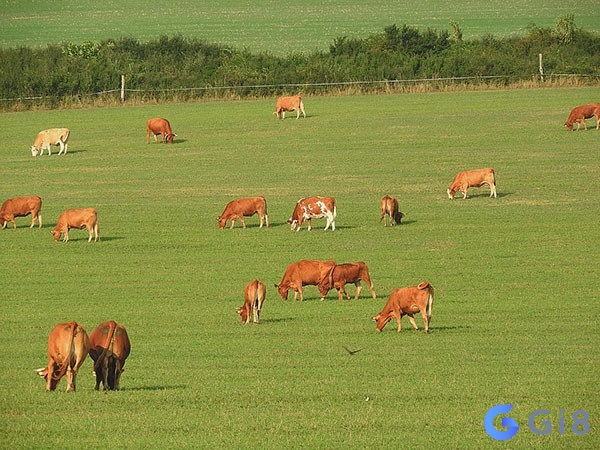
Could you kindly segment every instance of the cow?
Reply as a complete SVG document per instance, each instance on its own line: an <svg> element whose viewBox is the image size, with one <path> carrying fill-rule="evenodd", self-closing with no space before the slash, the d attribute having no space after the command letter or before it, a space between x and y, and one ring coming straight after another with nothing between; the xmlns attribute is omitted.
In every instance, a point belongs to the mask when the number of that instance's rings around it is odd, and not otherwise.
<svg viewBox="0 0 600 450"><path fill-rule="evenodd" d="M263 222L266 222L266 227L269 227L266 199L263 197L259 196L257 197L245 198L231 201L227 204L222 214L217 218L219 229L225 228L228 220L231 220L230 230L234 227L235 221L239 219L241 221L243 228L246 228L244 217L250 217L257 213L258 213L260 220L260 224L259 228L263 228Z"/></svg>
<svg viewBox="0 0 600 450"><path fill-rule="evenodd" d="M31 214L32 218L30 228L34 227L36 220L38 221L38 227L42 228L42 217L40 213L42 204L42 199L38 196L29 196L25 197L19 197L6 200L2 205L0 209L0 222L2 226L2 229L6 228L8 222L12 222L14 230L16 228L15 217L25 217Z"/></svg>
<svg viewBox="0 0 600 450"><path fill-rule="evenodd" d="M71 228L81 229L86 228L89 235L88 242L90 242L94 236L94 241L97 242L99 238L99 226L97 218L97 212L95 208L85 208L81 209L74 209L66 210L62 212L55 227L52 231L53 236L56 243L60 238L61 234L64 234L63 241L68 243L68 233Z"/></svg>
<svg viewBox="0 0 600 450"><path fill-rule="evenodd" d="M386 304L381 312L371 319L377 323L376 329L380 333L384 327L392 318L396 318L398 326L396 331L401 332L401 318L405 315L409 316L409 320L413 327L414 331L419 331L413 316L416 313L421 313L425 328L425 333L429 333L429 328L432 318L432 307L434 296L434 291L432 286L427 281L423 281L419 285L395 289L390 295Z"/></svg>
<svg viewBox="0 0 600 450"><path fill-rule="evenodd" d="M577 122L577 130L578 132L582 124L586 131L587 127L585 119L588 119L594 117L596 118L596 130L600 129L600 103L593 103L591 104L587 104L576 107L571 111L569 116L564 125L566 126L569 131L573 131L573 124Z"/></svg>
<svg viewBox="0 0 600 450"><path fill-rule="evenodd" d="M54 391L62 377L66 374L67 378L67 392L76 391L76 378L79 369L84 362L88 354L89 348L89 339L85 329L74 321L67 323L58 323L50 333L48 340L48 356L49 358L47 367L41 368L36 370L37 374L46 379L46 391Z"/></svg>
<svg viewBox="0 0 600 450"><path fill-rule="evenodd" d="M43 155L45 149L49 150L47 155L51 155L51 146L56 145L60 147L58 155L66 154L68 149L68 142L70 135L70 130L67 128L54 128L40 131L37 136L31 148L32 156Z"/></svg>
<svg viewBox="0 0 600 450"><path fill-rule="evenodd" d="M131 346L127 331L124 326L112 320L100 323L88 336L90 341L89 354L94 362L94 370L96 377L96 381L95 390L99 390L100 383L102 382L104 391L109 390L120 390L120 378L124 368L125 362L130 353Z"/></svg>
<svg viewBox="0 0 600 450"><path fill-rule="evenodd" d="M294 290L294 301L296 301L299 295L301 301L303 301L303 291L302 287L306 285L313 285L317 286L321 295L321 301L323 301L332 284L331 277L331 273L336 263L331 260L320 261L314 260L303 260L289 264L280 283L274 285L278 290L283 300L287 300L289 289Z"/></svg>
<svg viewBox="0 0 600 450"><path fill-rule="evenodd" d="M255 279L246 285L244 289L244 305L236 309L237 313L241 315L242 323L247 324L250 322L250 316L252 313L254 323L258 324L262 305L266 297L266 285L259 280Z"/></svg>
<svg viewBox="0 0 600 450"><path fill-rule="evenodd" d="M386 195L381 198L380 202L381 210L381 215L380 222L385 219L384 223L387 228L388 224L388 219L391 226L397 224L401 224L401 221L404 215L401 211L400 213L397 199L390 195Z"/></svg>
<svg viewBox="0 0 600 450"><path fill-rule="evenodd" d="M480 187L487 184L490 188L491 191L489 197L497 197L496 187L495 172L493 168L487 168L483 169L469 170L460 172L455 176L450 186L447 190L447 192L449 199L454 199L456 192L463 192L463 198L467 198L467 191L469 187Z"/></svg>
<svg viewBox="0 0 600 450"><path fill-rule="evenodd" d="M359 297L362 287L360 282L363 281L368 285L371 291L373 299L376 299L376 293L370 277L367 265L363 262L357 262L353 263L347 263L335 265L331 273L332 284L327 287L334 287L338 292L338 299L341 301L345 293L347 299L351 298L344 288L346 284L352 283L356 286L355 301Z"/></svg>
<svg viewBox="0 0 600 450"><path fill-rule="evenodd" d="M279 119L285 119L285 112L297 111L297 120L302 112L304 118L306 118L304 107L301 96L282 96L277 99L276 105L276 109L273 113Z"/></svg>
<svg viewBox="0 0 600 450"><path fill-rule="evenodd" d="M157 135L161 135L161 143L173 143L173 138L178 135L173 133L170 124L168 120L163 118L152 118L147 121L147 143L150 144L150 135L153 135L156 144L158 142Z"/></svg>
<svg viewBox="0 0 600 450"><path fill-rule="evenodd" d="M288 220L292 230L299 231L304 220L307 220L308 231L312 230L311 219L316 218L326 218L327 222L324 230L327 230L331 226L332 231L335 231L335 220L337 212L335 198L327 197L315 197L303 198L297 201L291 217Z"/></svg>

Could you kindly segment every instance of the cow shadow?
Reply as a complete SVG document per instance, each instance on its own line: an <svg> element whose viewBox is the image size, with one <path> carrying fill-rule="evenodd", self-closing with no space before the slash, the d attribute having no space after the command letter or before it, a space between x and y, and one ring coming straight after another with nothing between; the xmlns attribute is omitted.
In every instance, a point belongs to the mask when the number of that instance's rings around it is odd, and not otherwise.
<svg viewBox="0 0 600 450"><path fill-rule="evenodd" d="M121 388L121 391L158 391L175 390L186 389L187 385L180 384L178 385L174 385L160 386L156 385L146 386L141 386L127 387Z"/></svg>

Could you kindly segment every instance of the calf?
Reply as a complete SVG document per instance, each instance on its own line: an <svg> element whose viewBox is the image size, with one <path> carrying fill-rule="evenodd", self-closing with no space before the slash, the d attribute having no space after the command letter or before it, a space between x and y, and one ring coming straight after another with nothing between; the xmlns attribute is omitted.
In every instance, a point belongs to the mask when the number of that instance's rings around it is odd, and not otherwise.
<svg viewBox="0 0 600 450"><path fill-rule="evenodd" d="M352 283L356 286L355 301L359 297L362 287L360 282L363 281L368 285L371 291L373 299L376 299L376 293L372 282L370 278L367 265L363 262L358 262L354 263L348 263L337 265L335 265L331 273L332 285L338 292L338 299L342 300L344 293L347 299L351 298L344 288L346 284Z"/></svg>
<svg viewBox="0 0 600 450"><path fill-rule="evenodd" d="M416 313L421 313L425 328L425 333L429 333L429 327L432 317L432 306L434 295L433 287L425 280L418 285L396 289L391 293L385 306L381 312L372 318L377 324L376 328L379 333L392 318L396 318L398 326L397 331L401 332L401 320L402 316L407 315L415 331L419 331L413 316Z"/></svg>
<svg viewBox="0 0 600 450"><path fill-rule="evenodd" d="M266 297L266 285L259 280L255 279L246 285L244 289L244 305L235 310L241 315L242 323L246 324L250 322L250 315L253 314L253 323L259 323L259 318L262 306L263 303Z"/></svg>
<svg viewBox="0 0 600 450"><path fill-rule="evenodd" d="M273 113L279 119L285 119L285 112L290 111L297 111L297 120L302 112L304 118L306 118L304 107L302 100L300 96L282 96L277 99L276 105L276 109Z"/></svg>
<svg viewBox="0 0 600 450"><path fill-rule="evenodd" d="M66 373L67 379L67 392L76 391L76 379L78 371L87 356L89 349L89 341L87 333L83 327L73 321L69 323L58 323L51 332L48 339L48 356L49 358L47 367L41 368L36 370L38 374L46 380L46 391L51 391L55 390L59 382Z"/></svg>
<svg viewBox="0 0 600 450"><path fill-rule="evenodd" d="M570 113L565 125L569 131L573 131L573 124L577 122L577 130L579 131L581 125L583 125L584 129L587 130L586 119L594 117L596 118L596 130L600 129L600 103L593 103L579 106L573 109Z"/></svg>
<svg viewBox="0 0 600 450"><path fill-rule="evenodd" d="M55 241L59 241L61 234L64 234L63 241L67 243L69 239L68 232L71 228L81 229L86 228L89 235L88 242L90 242L94 236L94 241L97 242L99 238L99 227L97 217L97 212L95 208L86 208L82 209L74 209L66 210L62 212L55 227L52 232Z"/></svg>
<svg viewBox="0 0 600 450"><path fill-rule="evenodd" d="M388 220L389 218L390 225L401 224L401 221L404 215L401 211L400 213L397 199L390 195L386 195L381 198L380 204L381 206L381 215L380 222L385 219L385 226L388 227Z"/></svg>
<svg viewBox="0 0 600 450"><path fill-rule="evenodd" d="M99 386L102 381L103 386L103 390L120 390L120 378L124 368L125 362L130 353L131 347L126 328L112 320L107 322L103 322L94 329L89 336L90 342L89 354L94 362L94 370L96 377L96 381L95 390L99 390Z"/></svg>
<svg viewBox="0 0 600 450"><path fill-rule="evenodd" d="M25 217L31 213L32 219L30 228L33 228L36 220L38 220L38 225L40 229L42 226L42 218L40 212L42 203L42 199L38 196L30 196L26 197L19 197L6 200L2 205L0 209L0 221L3 230L5 228L8 222L12 222L14 230L16 228L15 217Z"/></svg>
<svg viewBox="0 0 600 450"><path fill-rule="evenodd" d="M288 265L280 283L275 285L279 292L283 300L287 300L289 289L294 290L294 300L295 302L299 294L300 301L303 301L303 292L302 287L306 285L313 285L317 286L321 295L321 301L323 301L332 284L331 279L331 271L335 265L335 261L329 260L324 261L308 260L302 260Z"/></svg>
<svg viewBox="0 0 600 450"><path fill-rule="evenodd" d="M467 191L469 187L480 187L487 184L490 188L490 197L497 197L496 189L495 172L493 168L486 168L484 169L479 169L460 172L455 176L450 186L447 190L447 192L449 199L454 199L456 192L462 192L465 199L467 198Z"/></svg>
<svg viewBox="0 0 600 450"><path fill-rule="evenodd" d="M170 124L168 120L163 118L154 118L147 121L147 143L150 144L150 135L153 135L156 144L158 142L157 135L161 135L161 143L173 143L173 138L178 135L173 133Z"/></svg>
<svg viewBox="0 0 600 450"><path fill-rule="evenodd" d="M258 213L260 220L260 224L259 228L263 228L263 221L267 222L265 227L269 227L266 201L264 197L254 197L235 200L229 202L226 206L222 214L217 219L219 228L222 229L226 226L228 220L231 220L230 230L234 227L235 221L239 219L241 221L243 228L246 228L244 220L244 217L250 217L257 213Z"/></svg>
<svg viewBox="0 0 600 450"><path fill-rule="evenodd" d="M67 153L68 146L68 142L70 135L70 130L67 128L55 128L44 130L39 132L31 148L32 156L43 155L44 150L48 149L48 155L51 155L51 146L54 145L60 146L59 155Z"/></svg>

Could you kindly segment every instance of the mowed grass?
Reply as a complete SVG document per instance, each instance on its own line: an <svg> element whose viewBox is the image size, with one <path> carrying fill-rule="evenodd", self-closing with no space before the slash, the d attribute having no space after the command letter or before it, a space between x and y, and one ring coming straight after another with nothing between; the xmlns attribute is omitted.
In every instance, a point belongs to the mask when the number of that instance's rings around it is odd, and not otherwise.
<svg viewBox="0 0 600 450"><path fill-rule="evenodd" d="M599 131L569 132L562 126L572 106L596 100L597 88L576 88L305 98L307 119L278 121L272 115L274 99L0 114L11 136L0 143L0 199L36 194L42 196L44 228L29 230L29 219L17 219L18 229L0 231L3 344L0 348L0 447L5 448L92 448L122 446L133 448L598 448L598 262ZM81 368L76 393L66 395L64 379L55 393L47 393L33 369L45 365L47 334L57 322L76 320L90 331L101 321L112 319L126 325L133 345L119 392L95 392L90 359ZM339 302L334 291L321 303L316 287L305 287L305 302L282 301L274 288L290 262L309 258L367 262L378 294L374 301L365 287L361 299ZM400 335L392 322L378 335L370 318L381 310L392 289L429 280L436 290L431 334L413 333L405 317ZM311 195L335 196L339 205L336 232L323 232L324 221L316 220L312 231L291 232L286 222L298 198ZM267 197L271 227L259 230L257 217L247 219L248 229L218 230L215 220L230 199L254 195ZM101 243L87 243L87 232L72 230L69 244L54 243L50 233L62 209L91 206L98 208ZM449 201L445 191L456 171L487 166L496 168L499 198L490 200L488 188L473 189L469 199ZM483 416L498 403L514 403L512 414L522 428L509 443L494 442L483 430ZM65 125L73 130L67 156L32 157L28 149L39 129ZM242 304L243 285L257 277L268 285L261 325L242 325L234 309ZM145 121L156 116L167 117L178 135L174 145L145 144ZM391 228L379 223L379 198L386 193L397 197L406 216L404 225ZM551 410L552 434L538 436L527 429L527 417L537 409ZM584 409L590 414L591 432L580 437L571 432L573 411ZM565 419L565 435L559 434L560 409ZM343 346L361 351L350 356Z"/></svg>
<svg viewBox="0 0 600 450"><path fill-rule="evenodd" d="M535 1L506 0L492 4L469 0L429 3L412 0L401 2L374 0L367 2L356 0L331 0L325 3L319 0L306 0L302 2L278 2L271 0L209 0L201 2L190 0L174 0L167 5L138 0L121 1L107 0L100 2L88 0L46 0L31 2L5 2L0 13L0 45L9 47L46 45L47 43L97 41L125 36L145 40L155 39L162 35L178 34L254 51L266 50L279 55L328 49L335 39L344 36L364 38L370 34L382 32L385 26L406 24L424 29L430 27L440 30L451 30L451 21L458 22L466 39L483 36L489 33L499 37L525 33L529 25L553 28L557 18L572 14L577 25L589 31L600 31L600 9L592 3L577 0L569 3L557 0Z"/></svg>

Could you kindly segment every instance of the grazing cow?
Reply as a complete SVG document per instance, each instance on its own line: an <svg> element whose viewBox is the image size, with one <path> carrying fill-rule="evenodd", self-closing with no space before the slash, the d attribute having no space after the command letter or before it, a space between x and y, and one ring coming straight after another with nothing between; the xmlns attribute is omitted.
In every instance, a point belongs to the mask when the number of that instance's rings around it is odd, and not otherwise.
<svg viewBox="0 0 600 450"><path fill-rule="evenodd" d="M370 278L367 265L363 262L357 262L353 263L348 263L337 265L335 265L331 273L332 285L327 286L335 288L338 292L338 297L341 301L345 293L347 300L351 298L344 288L346 284L353 283L356 287L355 300L359 298L362 287L360 282L363 281L368 285L371 291L373 299L376 299L376 293L372 282Z"/></svg>
<svg viewBox="0 0 600 450"><path fill-rule="evenodd" d="M55 128L44 130L39 132L31 148L32 156L43 155L45 149L49 150L47 155L51 155L51 146L54 145L60 146L59 155L67 153L68 146L68 142L70 135L70 130L67 128Z"/></svg>
<svg viewBox="0 0 600 450"><path fill-rule="evenodd" d="M275 285L284 301L288 299L288 292L290 289L294 290L294 300L295 302L299 294L300 301L303 301L303 292L302 287L306 285L314 285L318 287L321 295L321 301L323 301L332 284L331 279L331 271L335 265L335 261L329 260L324 261L308 260L302 260L288 265L280 283Z"/></svg>
<svg viewBox="0 0 600 450"><path fill-rule="evenodd" d="M583 125L584 129L587 130L586 119L594 117L596 118L596 130L600 129L600 103L593 103L579 106L573 109L570 114L565 124L565 125L569 131L573 131L573 124L577 122L577 131L579 131L581 125Z"/></svg>
<svg viewBox="0 0 600 450"><path fill-rule="evenodd" d="M432 306L434 295L433 287L427 281L423 281L419 285L395 289L390 295L386 304L381 312L372 318L377 324L376 328L378 332L381 332L385 325L393 318L397 319L398 326L397 331L401 332L401 320L402 316L407 315L415 331L419 331L413 316L416 313L421 313L425 328L425 333L429 333L429 327L432 317Z"/></svg>
<svg viewBox="0 0 600 450"><path fill-rule="evenodd" d="M158 142L157 135L161 135L161 143L173 143L173 138L178 135L173 133L169 121L163 118L152 118L147 121L147 143L150 144L150 135L152 134L156 143Z"/></svg>
<svg viewBox="0 0 600 450"><path fill-rule="evenodd" d="M130 353L131 347L129 338L126 329L121 325L112 320L99 324L89 335L90 343L89 353L94 363L94 370L96 377L96 381L95 390L99 390L99 386L102 381L103 386L103 390L120 390L120 378L124 368L125 362Z"/></svg>
<svg viewBox="0 0 600 450"><path fill-rule="evenodd" d="M302 112L304 118L306 118L304 107L301 96L282 96L277 99L276 105L276 109L273 113L279 119L285 119L285 112L297 111L297 120Z"/></svg>
<svg viewBox="0 0 600 450"><path fill-rule="evenodd" d="M381 198L380 204L381 206L381 215L380 222L385 219L385 226L388 227L388 219L391 226L397 224L401 224L401 221L404 215L401 211L400 213L397 199L390 195L386 195Z"/></svg>
<svg viewBox="0 0 600 450"><path fill-rule="evenodd" d="M30 228L33 228L36 220L38 220L38 226L42 228L42 218L40 213L42 201L39 196L29 196L25 197L19 197L6 200L2 205L0 209L0 221L3 230L9 221L13 223L13 228L16 229L15 217L25 217L31 213L32 219Z"/></svg>
<svg viewBox="0 0 600 450"><path fill-rule="evenodd" d="M311 219L316 218L326 218L327 222L324 230L327 230L331 226L333 232L335 229L335 220L337 212L335 198L327 197L310 197L299 199L288 222L292 230L299 231L304 220L307 220L308 231L312 230Z"/></svg>
<svg viewBox="0 0 600 450"><path fill-rule="evenodd" d="M496 188L495 171L491 168L484 168L486 169L466 170L468 171L459 172L455 177L447 191L449 199L454 199L456 192L463 192L463 198L467 198L467 191L469 187L480 187L487 184L490 188L491 192L489 197L497 198Z"/></svg>
<svg viewBox="0 0 600 450"><path fill-rule="evenodd" d="M47 367L41 368L36 370L39 375L46 379L46 391L54 391L62 377L66 374L67 378L67 392L76 391L76 377L79 369L87 356L89 349L89 341L87 333L83 327L73 321L69 323L58 323L51 332L48 339L48 356L49 358Z"/></svg>
<svg viewBox="0 0 600 450"><path fill-rule="evenodd" d="M61 235L64 234L63 241L68 243L68 231L72 228L80 229L87 228L89 236L88 241L89 243L94 236L94 241L97 242L99 238L99 226L97 218L97 212L95 208L85 208L81 209L72 209L63 211L59 217L56 227L52 231L54 241L58 241Z"/></svg>
<svg viewBox="0 0 600 450"><path fill-rule="evenodd" d="M244 289L244 305L236 309L237 313L241 315L242 323L246 324L250 322L250 315L253 314L253 323L259 323L259 318L262 306L263 303L266 297L266 285L257 279L255 279L246 285Z"/></svg>
<svg viewBox="0 0 600 450"><path fill-rule="evenodd" d="M267 208L265 197L256 197L246 198L230 201L226 206L222 214L217 219L219 228L222 229L226 226L228 220L231 220L230 230L234 227L235 221L239 219L241 221L243 228L246 228L244 217L248 217L252 216L256 213L258 213L260 220L260 224L259 228L263 228L263 221L266 221L266 227L269 227Z"/></svg>

